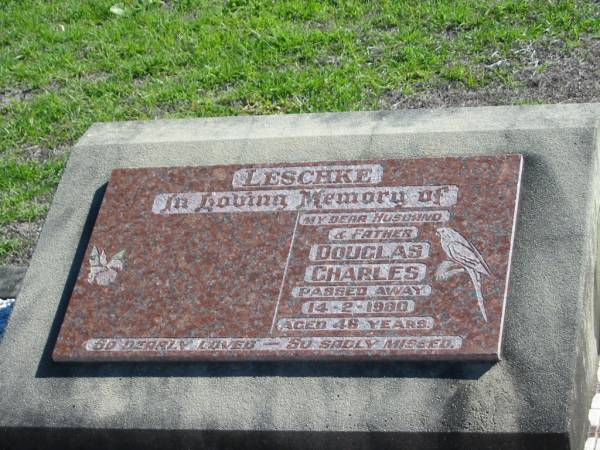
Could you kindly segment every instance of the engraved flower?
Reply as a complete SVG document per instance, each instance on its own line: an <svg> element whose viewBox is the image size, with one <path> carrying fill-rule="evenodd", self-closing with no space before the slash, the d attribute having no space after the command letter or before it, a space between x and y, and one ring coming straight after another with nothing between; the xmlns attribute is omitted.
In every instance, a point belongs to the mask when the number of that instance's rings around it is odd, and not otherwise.
<svg viewBox="0 0 600 450"><path fill-rule="evenodd" d="M108 263L105 251L103 249L100 253L94 245L89 259L90 265L90 270L88 276L88 282L91 284L95 283L102 286L107 286L115 281L119 270L123 270L123 258L126 250L122 250L115 254Z"/></svg>

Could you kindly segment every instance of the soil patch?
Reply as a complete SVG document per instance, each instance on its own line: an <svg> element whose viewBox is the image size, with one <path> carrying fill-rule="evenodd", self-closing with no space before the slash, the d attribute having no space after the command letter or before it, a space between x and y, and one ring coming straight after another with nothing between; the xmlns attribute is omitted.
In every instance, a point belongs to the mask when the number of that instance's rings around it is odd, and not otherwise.
<svg viewBox="0 0 600 450"><path fill-rule="evenodd" d="M461 83L456 82L426 88L422 91L408 95L397 92L390 92L382 102L382 107L390 109L428 108L540 103L575 103L600 101L600 39L587 38L579 48L569 51L563 42L555 41L542 46L527 46L515 52L515 58L513 62L502 60L482 68L482 70L492 70L499 66L513 67L513 77L519 83L515 86L510 86L497 81L475 90L468 89Z"/></svg>

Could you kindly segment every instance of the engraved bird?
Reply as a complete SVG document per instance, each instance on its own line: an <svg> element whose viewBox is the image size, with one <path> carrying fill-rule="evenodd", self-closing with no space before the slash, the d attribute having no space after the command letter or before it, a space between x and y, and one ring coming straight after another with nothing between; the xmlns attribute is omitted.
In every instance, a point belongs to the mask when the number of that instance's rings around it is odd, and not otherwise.
<svg viewBox="0 0 600 450"><path fill-rule="evenodd" d="M441 227L436 229L436 233L440 238L441 245L449 260L443 262L438 268L435 275L437 279L446 279L455 274L465 271L469 274L474 287L480 311L485 322L488 322L481 287L482 276L490 276L490 270L484 259L477 249L466 239L456 231L451 228Z"/></svg>

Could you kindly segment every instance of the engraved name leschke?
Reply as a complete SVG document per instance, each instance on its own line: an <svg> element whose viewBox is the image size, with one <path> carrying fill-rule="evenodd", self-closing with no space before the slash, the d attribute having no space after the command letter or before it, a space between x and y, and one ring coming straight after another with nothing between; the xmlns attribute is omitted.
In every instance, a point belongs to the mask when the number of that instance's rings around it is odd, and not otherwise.
<svg viewBox="0 0 600 450"><path fill-rule="evenodd" d="M363 164L361 165L302 166L298 167L258 168L241 169L235 172L232 183L233 188L249 189L248 188L282 186L286 187L301 186L323 186L330 185L335 186L365 184L377 184L382 181L383 167L378 164Z"/></svg>

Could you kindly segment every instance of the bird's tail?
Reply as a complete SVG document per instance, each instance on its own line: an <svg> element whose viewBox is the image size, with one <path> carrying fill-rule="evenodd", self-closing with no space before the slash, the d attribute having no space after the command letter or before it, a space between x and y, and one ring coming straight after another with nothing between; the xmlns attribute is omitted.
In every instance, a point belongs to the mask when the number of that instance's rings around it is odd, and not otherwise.
<svg viewBox="0 0 600 450"><path fill-rule="evenodd" d="M475 289L475 293L477 298L479 307L485 322L488 322L484 303L484 299L481 290L481 276L478 272L473 269L467 269Z"/></svg>

